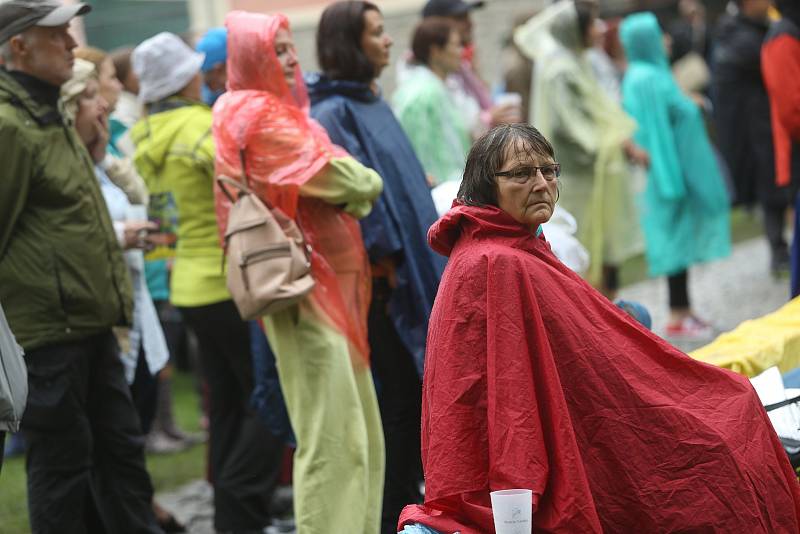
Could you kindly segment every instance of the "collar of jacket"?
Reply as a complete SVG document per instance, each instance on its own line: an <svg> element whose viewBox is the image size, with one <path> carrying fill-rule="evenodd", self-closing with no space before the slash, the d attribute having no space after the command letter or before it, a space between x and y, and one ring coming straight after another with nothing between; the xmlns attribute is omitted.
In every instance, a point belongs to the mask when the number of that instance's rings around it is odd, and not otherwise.
<svg viewBox="0 0 800 534"><path fill-rule="evenodd" d="M0 101L7 101L16 107L24 109L40 127L56 124L61 124L65 122L63 118L61 101L57 97L55 104L44 102L51 95L45 95L46 91L35 85L44 84L35 78L20 73L15 76L0 66ZM26 84L20 82L20 80L31 79L30 87Z"/></svg>

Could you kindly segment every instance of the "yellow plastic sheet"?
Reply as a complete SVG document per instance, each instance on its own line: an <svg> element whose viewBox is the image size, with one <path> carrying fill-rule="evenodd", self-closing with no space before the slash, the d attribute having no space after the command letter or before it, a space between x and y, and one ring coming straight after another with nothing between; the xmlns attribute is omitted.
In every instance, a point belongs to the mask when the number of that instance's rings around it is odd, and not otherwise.
<svg viewBox="0 0 800 534"><path fill-rule="evenodd" d="M745 321L732 331L722 334L709 344L690 353L693 358L717 366L729 369L749 377L753 377L776 364L783 373L800 366L800 297L797 297L778 310L757 319Z"/></svg>

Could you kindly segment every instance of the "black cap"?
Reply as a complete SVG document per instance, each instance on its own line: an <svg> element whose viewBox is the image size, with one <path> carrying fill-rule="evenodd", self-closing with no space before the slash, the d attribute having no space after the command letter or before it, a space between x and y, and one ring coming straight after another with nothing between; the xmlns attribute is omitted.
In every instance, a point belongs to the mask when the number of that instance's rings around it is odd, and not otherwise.
<svg viewBox="0 0 800 534"><path fill-rule="evenodd" d="M429 0L424 7L422 13L422 17L439 16L446 17L463 15L474 9L480 8L484 6L484 1L476 1L466 2L462 0Z"/></svg>
<svg viewBox="0 0 800 534"><path fill-rule="evenodd" d="M0 45L12 37L34 26L60 26L67 23L76 16L83 15L91 11L91 6L81 3L65 5L55 0L9 0L0 2Z"/></svg>

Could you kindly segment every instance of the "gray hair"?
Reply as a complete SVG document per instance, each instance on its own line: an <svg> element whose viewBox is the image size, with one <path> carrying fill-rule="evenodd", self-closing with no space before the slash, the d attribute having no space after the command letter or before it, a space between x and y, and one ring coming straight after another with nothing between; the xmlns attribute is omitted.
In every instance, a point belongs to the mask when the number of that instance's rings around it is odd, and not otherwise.
<svg viewBox="0 0 800 534"><path fill-rule="evenodd" d="M0 61L6 66L10 64L12 60L12 52L11 48L10 39L0 44Z"/></svg>
<svg viewBox="0 0 800 534"><path fill-rule="evenodd" d="M13 53L11 43L12 39L16 37L24 38L25 37L24 33L20 33L10 37L4 42L0 46L0 61L6 68L13 63Z"/></svg>

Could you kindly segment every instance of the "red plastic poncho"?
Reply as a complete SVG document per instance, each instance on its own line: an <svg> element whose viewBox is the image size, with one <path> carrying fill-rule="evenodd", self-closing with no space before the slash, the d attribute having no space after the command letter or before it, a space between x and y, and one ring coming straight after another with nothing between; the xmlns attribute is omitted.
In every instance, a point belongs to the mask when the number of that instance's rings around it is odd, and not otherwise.
<svg viewBox="0 0 800 534"><path fill-rule="evenodd" d="M228 33L228 91L217 100L213 112L213 133L216 145L216 173L239 178L242 174L240 151L245 148L245 164L251 188L261 197L299 222L312 249L312 271L316 284L310 298L327 322L347 336L351 346L366 362L369 352L366 331L366 317L369 300L369 276L364 276L347 288L337 279L336 271L369 272L368 262L357 220L339 208L316 199L300 196L301 187L324 169L331 159L348 155L344 150L332 144L324 129L308 116L309 102L300 67L295 68L295 82L293 90L287 84L274 47L276 33L282 28L289 32L289 22L284 15L266 15L235 11L227 15L225 22ZM230 202L216 184L215 195L218 222L222 235L226 229Z"/></svg>
<svg viewBox="0 0 800 534"><path fill-rule="evenodd" d="M498 208L457 206L432 227L428 237L435 251L450 256L430 320L423 395L422 453L426 478L426 504L406 507L399 524L421 523L445 533L479 534L494 533L489 491L510 488L533 489L534 532L588 533L593 532L771 532L799 532L800 486L764 410L746 378L693 360L632 320L556 259L544 238L537 238Z"/></svg>

